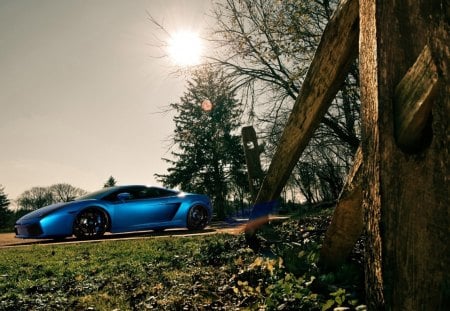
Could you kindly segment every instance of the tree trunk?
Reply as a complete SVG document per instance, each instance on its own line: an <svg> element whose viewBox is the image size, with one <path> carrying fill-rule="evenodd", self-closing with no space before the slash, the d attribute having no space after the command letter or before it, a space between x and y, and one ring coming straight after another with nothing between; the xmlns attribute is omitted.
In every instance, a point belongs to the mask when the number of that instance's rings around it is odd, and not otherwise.
<svg viewBox="0 0 450 311"><path fill-rule="evenodd" d="M363 174L363 201L367 226L366 269L366 287L369 310L448 310L450 285L449 264L449 219L448 215L449 197L449 150L448 127L450 111L449 50L450 35L448 20L449 12L448 1L414 0L391 1L373 0L360 0L360 63L362 106L362 145L364 157ZM408 71L416 62L427 44L429 46L438 78L436 90L428 95L426 100L432 102L420 140L418 148L409 149L400 148L395 138L395 108L403 104L395 95L395 90Z"/></svg>

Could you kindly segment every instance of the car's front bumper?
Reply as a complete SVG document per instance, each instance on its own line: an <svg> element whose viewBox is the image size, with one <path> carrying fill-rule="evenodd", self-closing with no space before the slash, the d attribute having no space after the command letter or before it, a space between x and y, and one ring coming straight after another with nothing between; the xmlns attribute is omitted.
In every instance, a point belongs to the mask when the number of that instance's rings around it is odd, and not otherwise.
<svg viewBox="0 0 450 311"><path fill-rule="evenodd" d="M43 231L41 226L39 222L33 222L35 223L20 224L16 224L15 227L15 233L17 238L38 238L42 236L43 235Z"/></svg>
<svg viewBox="0 0 450 311"><path fill-rule="evenodd" d="M53 213L43 217L35 218L22 218L18 220L15 224L15 232L17 238L44 239L49 238L59 238L68 237L72 235L72 228L73 220L74 216L69 213L57 214L59 213Z"/></svg>

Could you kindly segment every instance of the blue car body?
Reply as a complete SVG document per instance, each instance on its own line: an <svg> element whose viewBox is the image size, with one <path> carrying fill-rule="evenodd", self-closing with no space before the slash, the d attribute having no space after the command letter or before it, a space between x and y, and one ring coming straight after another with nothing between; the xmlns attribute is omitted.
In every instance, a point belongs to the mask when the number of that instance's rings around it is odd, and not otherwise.
<svg viewBox="0 0 450 311"><path fill-rule="evenodd" d="M106 188L79 198L70 202L54 204L38 209L23 216L15 224L16 238L62 238L75 235L80 238L88 238L100 236L106 231L114 233L147 230L161 230L169 228L203 229L210 221L212 213L212 206L209 198L205 195L180 192L163 188L137 185L133 186L119 186Z"/></svg>

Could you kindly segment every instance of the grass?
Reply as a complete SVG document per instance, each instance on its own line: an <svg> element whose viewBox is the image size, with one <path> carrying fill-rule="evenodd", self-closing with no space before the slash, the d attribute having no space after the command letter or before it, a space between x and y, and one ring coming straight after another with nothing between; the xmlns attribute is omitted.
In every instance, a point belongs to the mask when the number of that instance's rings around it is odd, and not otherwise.
<svg viewBox="0 0 450 311"><path fill-rule="evenodd" d="M33 246L1 250L0 255L0 310L190 310L194 309L203 310L260 310L331 310L336 306L348 306L354 308L364 300L358 290L361 286L361 276L357 266L350 263L335 273L321 273L316 266L319 244L312 235L306 240L296 234L300 225L295 221L279 224L270 229L270 237L276 236L283 242L270 243L268 238L260 251L256 252L246 246L244 237L220 234L194 237L167 237L155 239L114 241L106 241L84 244ZM318 226L314 223L307 226Z"/></svg>
<svg viewBox="0 0 450 311"><path fill-rule="evenodd" d="M85 309L90 308L104 310L120 309L127 310L139 303L139 299L148 294L156 295L172 284L186 281L186 270L191 274L198 270L194 265L193 259L197 256L199 243L207 243L208 239L190 238L164 238L156 240L122 241L110 241L91 244L44 246L37 245L18 249L9 249L0 253L0 309L67 309Z"/></svg>

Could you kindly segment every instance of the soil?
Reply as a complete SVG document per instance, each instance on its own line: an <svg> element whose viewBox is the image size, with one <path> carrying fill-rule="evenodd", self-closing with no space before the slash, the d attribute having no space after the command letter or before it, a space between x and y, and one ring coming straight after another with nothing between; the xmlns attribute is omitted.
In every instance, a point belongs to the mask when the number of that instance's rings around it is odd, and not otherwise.
<svg viewBox="0 0 450 311"><path fill-rule="evenodd" d="M91 240L78 240L74 237L70 237L62 240L44 239L26 239L16 238L14 233L0 233L0 249L3 248L15 247L40 244L44 245L49 244L87 243L91 242L108 240L154 238L168 236L188 236L212 234L223 233L237 234L243 231L244 223L235 223L231 224L226 222L213 222L210 226L203 230L199 231L189 231L185 229L169 229L161 232L149 231L145 231L129 233L112 234L108 233L103 236L103 237Z"/></svg>

